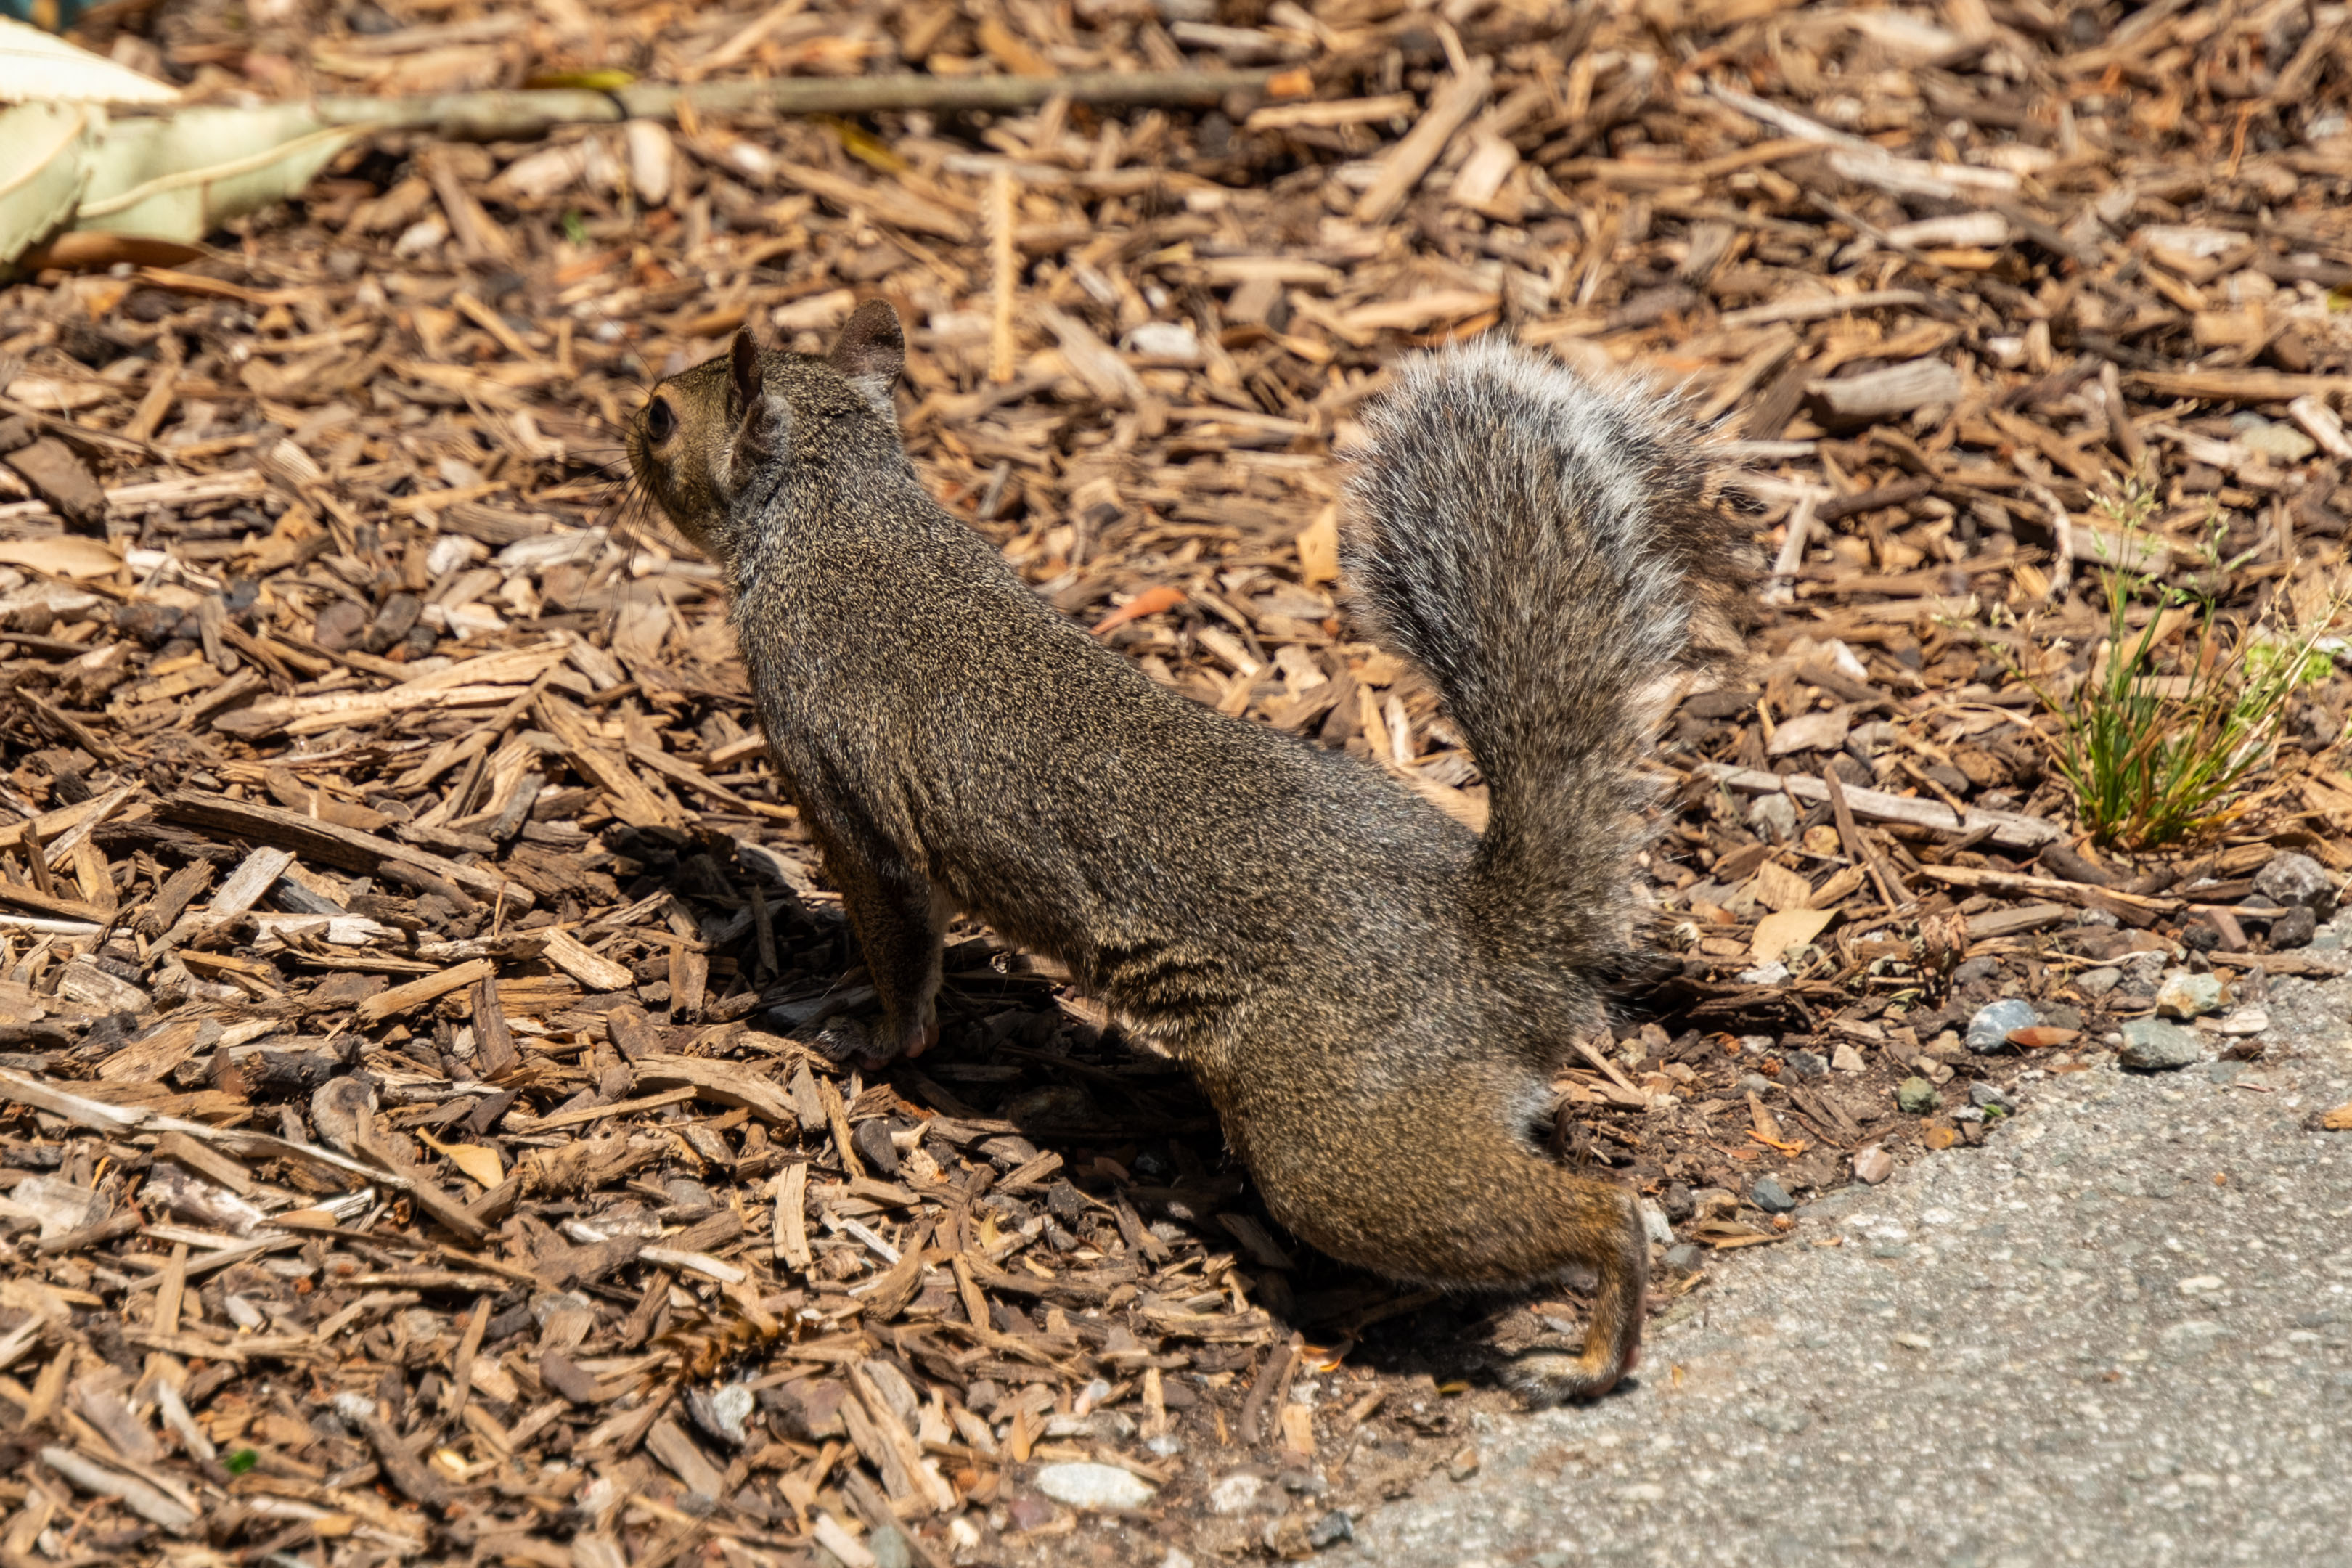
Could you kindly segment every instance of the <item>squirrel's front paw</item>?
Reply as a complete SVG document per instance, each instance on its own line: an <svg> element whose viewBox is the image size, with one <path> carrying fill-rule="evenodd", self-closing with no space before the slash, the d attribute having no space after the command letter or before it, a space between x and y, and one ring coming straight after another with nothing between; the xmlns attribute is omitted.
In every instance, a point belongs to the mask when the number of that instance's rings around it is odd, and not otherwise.
<svg viewBox="0 0 2352 1568"><path fill-rule="evenodd" d="M908 1058L918 1058L940 1042L941 1032L935 1004L927 1003L920 1022L909 1027L900 1038L899 1054Z"/></svg>
<svg viewBox="0 0 2352 1568"><path fill-rule="evenodd" d="M865 1070L886 1064L898 1053L887 1047L887 1031L878 1031L861 1018L839 1017L824 1026L814 1042L817 1048L836 1064L853 1064Z"/></svg>
<svg viewBox="0 0 2352 1568"><path fill-rule="evenodd" d="M935 994L925 998L918 1014L910 1017L905 1010L886 1007L877 1034L877 1047L887 1053L887 1059L916 1058L939 1043L940 1033Z"/></svg>
<svg viewBox="0 0 2352 1568"><path fill-rule="evenodd" d="M835 1061L855 1061L862 1069L871 1070L903 1058L913 1058L938 1043L941 1032L934 1012L928 1008L921 1023L914 1025L898 1024L886 1017L877 1026L854 1018L840 1018L825 1026L816 1044Z"/></svg>

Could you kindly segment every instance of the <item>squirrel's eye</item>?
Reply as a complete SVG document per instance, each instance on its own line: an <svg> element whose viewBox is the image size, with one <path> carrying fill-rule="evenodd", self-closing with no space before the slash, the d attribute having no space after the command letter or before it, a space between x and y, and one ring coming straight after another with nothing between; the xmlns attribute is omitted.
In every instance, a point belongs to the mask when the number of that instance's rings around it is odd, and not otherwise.
<svg viewBox="0 0 2352 1568"><path fill-rule="evenodd" d="M656 444L665 443L676 430L676 420L673 411L666 398L656 397L649 405L646 413L646 426L648 436Z"/></svg>

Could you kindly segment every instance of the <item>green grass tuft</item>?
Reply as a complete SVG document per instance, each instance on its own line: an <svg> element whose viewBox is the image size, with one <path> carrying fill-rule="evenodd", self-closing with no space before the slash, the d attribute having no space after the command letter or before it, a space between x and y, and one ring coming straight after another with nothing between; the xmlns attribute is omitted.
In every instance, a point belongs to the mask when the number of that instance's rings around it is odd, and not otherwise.
<svg viewBox="0 0 2352 1568"><path fill-rule="evenodd" d="M2108 634L2084 679L2063 695L2020 672L2060 721L2055 763L2073 792L2082 824L2098 843L2146 848L2203 837L2243 811L2247 788L2273 758L2295 691L2331 672L2332 659L2318 645L2332 615L2306 630L2232 628L2210 602L2112 568L2104 574ZM2189 611L2193 627L2180 652L2168 656L2158 639L2171 611ZM2129 626L2129 605L2141 592L2153 592L2155 610L2137 633Z"/></svg>

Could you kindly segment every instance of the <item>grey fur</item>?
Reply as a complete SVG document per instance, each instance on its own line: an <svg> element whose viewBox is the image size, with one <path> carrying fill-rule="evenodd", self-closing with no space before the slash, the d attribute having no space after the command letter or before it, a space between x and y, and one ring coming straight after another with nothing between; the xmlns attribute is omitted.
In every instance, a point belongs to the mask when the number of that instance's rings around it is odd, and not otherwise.
<svg viewBox="0 0 2352 1568"><path fill-rule="evenodd" d="M1372 618L1436 677L1494 786L1497 828L1483 841L1370 765L1199 706L1159 686L1042 603L992 548L929 499L871 389L896 370L896 320L869 303L830 358L765 353L761 385L782 408L747 430L776 454L751 483L724 483L746 412L725 374L701 365L656 389L677 405L681 433L659 447L633 429L632 461L667 512L727 564L745 660L773 753L842 892L885 1013L877 1056L921 1049L930 1039L944 907L966 909L1025 947L1050 954L1197 1076L1276 1217L1324 1251L1391 1275L1467 1287L1551 1279L1583 1264L1602 1282L1584 1353L1525 1361L1516 1378L1534 1399L1604 1391L1635 1359L1647 1247L1629 1194L1559 1166L1531 1142L1528 1118L1600 999L1597 970L1622 943L1635 679L1685 658L1701 524L1694 479L1631 403L1548 377L1526 355L1474 350L1412 370L1380 409L1349 550Z"/></svg>

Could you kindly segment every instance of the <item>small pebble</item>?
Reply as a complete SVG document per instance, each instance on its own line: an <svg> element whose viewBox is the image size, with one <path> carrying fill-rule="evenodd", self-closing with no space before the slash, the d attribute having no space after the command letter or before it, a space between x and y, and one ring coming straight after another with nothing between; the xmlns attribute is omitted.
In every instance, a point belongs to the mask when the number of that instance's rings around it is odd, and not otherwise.
<svg viewBox="0 0 2352 1568"><path fill-rule="evenodd" d="M1866 1069L1866 1061L1859 1050L1850 1043L1841 1042L1835 1048L1830 1060L1832 1070L1847 1073L1859 1073Z"/></svg>
<svg viewBox="0 0 2352 1568"><path fill-rule="evenodd" d="M2270 944L2274 951L2287 951L2314 945L2317 931L2317 919L2309 909L2294 908L2271 924L2269 934Z"/></svg>
<svg viewBox="0 0 2352 1568"><path fill-rule="evenodd" d="M2114 968L2104 967L2088 971L2077 975L2074 983L2076 989L2086 996L2095 999L2103 997L2115 989L2123 977L2121 971Z"/></svg>
<svg viewBox="0 0 2352 1568"><path fill-rule="evenodd" d="M1098 1441L1110 1442L1123 1442L1133 1437L1138 1428L1134 1419L1122 1411L1095 1411L1086 1418L1085 1434Z"/></svg>
<svg viewBox="0 0 2352 1568"><path fill-rule="evenodd" d="M1045 1466L1036 1472L1033 1484L1047 1496L1074 1509L1106 1511L1138 1510L1150 1503L1157 1489L1124 1468L1076 1460Z"/></svg>
<svg viewBox="0 0 2352 1568"><path fill-rule="evenodd" d="M2261 1034L2270 1027L2271 1020L2266 1011L2260 1006L2245 1006L2236 1010L2214 1025L2215 1032L2226 1037L2240 1037Z"/></svg>
<svg viewBox="0 0 2352 1568"><path fill-rule="evenodd" d="M1057 1511L1050 1500L1034 1492L1023 1491L1013 1496L1007 1505L1007 1511L1015 1529L1024 1531L1038 1529L1053 1521Z"/></svg>
<svg viewBox="0 0 2352 1568"><path fill-rule="evenodd" d="M2156 993L2156 1008L2161 1016L2177 1020L2185 1020L2219 1013L2229 1000L2228 988L2220 976L2210 974L2176 973L2168 977Z"/></svg>
<svg viewBox="0 0 2352 1568"><path fill-rule="evenodd" d="M1992 1084L1979 1080L1969 1085L1969 1097L1971 1104L1979 1108L1999 1107L2004 1113L2013 1114L2016 1110L2015 1102L2005 1090Z"/></svg>
<svg viewBox="0 0 2352 1568"><path fill-rule="evenodd" d="M1213 1483L1208 1490L1208 1501L1211 1512L1221 1515L1232 1515L1245 1511L1255 1504L1264 1486L1263 1478L1247 1472L1234 1472Z"/></svg>
<svg viewBox="0 0 2352 1568"><path fill-rule="evenodd" d="M1192 327L1182 323L1147 321L1137 326L1129 335L1126 346L1129 352L1147 357L1185 364L1202 363L1203 353L1199 338Z"/></svg>
<svg viewBox="0 0 2352 1568"><path fill-rule="evenodd" d="M1781 1184L1774 1178L1768 1176L1759 1179L1751 1189L1751 1199L1758 1207L1768 1213L1776 1214L1788 1213L1796 1206L1795 1201Z"/></svg>
<svg viewBox="0 0 2352 1568"><path fill-rule="evenodd" d="M2159 952L2141 952L2129 955L2116 966L2121 970L2123 977L2116 990L2118 995L2129 998L2151 998L2161 980L2166 965L2166 954Z"/></svg>
<svg viewBox="0 0 2352 1568"><path fill-rule="evenodd" d="M1352 1520L1346 1510L1335 1510L1325 1515L1307 1533L1308 1545L1319 1551L1342 1542L1353 1539Z"/></svg>
<svg viewBox="0 0 2352 1568"><path fill-rule="evenodd" d="M689 1389L687 1401L688 1412L695 1423L711 1435L740 1448L751 1440L744 1423L756 1408L756 1393L745 1384L730 1384L714 1390Z"/></svg>
<svg viewBox="0 0 2352 1568"><path fill-rule="evenodd" d="M1906 1114L1925 1115L1933 1110L1938 1101L1934 1085L1923 1078L1913 1077L1904 1080L1896 1089L1896 1100L1899 1109Z"/></svg>
<svg viewBox="0 0 2352 1568"><path fill-rule="evenodd" d="M1852 1162L1856 1180L1874 1185L1884 1182L1893 1173L1894 1164L1891 1155L1882 1147L1874 1145L1856 1152Z"/></svg>
<svg viewBox="0 0 2352 1568"><path fill-rule="evenodd" d="M1694 1243L1681 1243L1667 1249L1664 1258L1665 1267L1679 1271L1687 1272L1698 1268L1704 1249Z"/></svg>
<svg viewBox="0 0 2352 1568"><path fill-rule="evenodd" d="M2253 879L2253 891L2278 905L2309 910L2316 919L2326 920L2336 910L2338 889L2336 879L2314 858L2299 853L2286 852L2274 857Z"/></svg>
<svg viewBox="0 0 2352 1568"><path fill-rule="evenodd" d="M2015 1030L2035 1026L2040 1021L2032 1005L2021 999L2011 998L1994 1002L1979 1010L1970 1020L1965 1039L1967 1049L1979 1054L1989 1054L2009 1049L2009 1035Z"/></svg>
<svg viewBox="0 0 2352 1568"><path fill-rule="evenodd" d="M2137 1019L2127 1022L2122 1026L2123 1047L2117 1060L2125 1068L2146 1071L2177 1070L2198 1061L2204 1053L2197 1035L2174 1024L2154 1019Z"/></svg>
<svg viewBox="0 0 2352 1568"><path fill-rule="evenodd" d="M1796 1050L1789 1053L1784 1064L1788 1071L1796 1078L1806 1079L1819 1079L1826 1076L1830 1067L1829 1062L1818 1053L1809 1050Z"/></svg>
<svg viewBox="0 0 2352 1568"><path fill-rule="evenodd" d="M874 1559L875 1568L914 1568L914 1555L912 1547L902 1529L885 1527L868 1537L866 1543Z"/></svg>
<svg viewBox="0 0 2352 1568"><path fill-rule="evenodd" d="M1784 793L1774 792L1759 795L1748 809L1748 821L1759 837L1772 843L1787 843L1796 836L1798 816L1793 800Z"/></svg>
<svg viewBox="0 0 2352 1568"><path fill-rule="evenodd" d="M329 652L341 652L355 645L366 631L371 617L362 606L350 601L337 600L318 613L312 640Z"/></svg>
<svg viewBox="0 0 2352 1568"><path fill-rule="evenodd" d="M2288 463L2299 463L2317 450L2315 442L2302 431L2288 424L2273 422L2242 432L2237 442L2251 451Z"/></svg>

